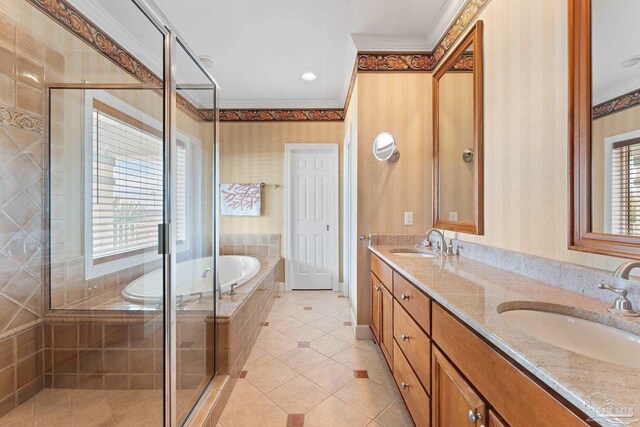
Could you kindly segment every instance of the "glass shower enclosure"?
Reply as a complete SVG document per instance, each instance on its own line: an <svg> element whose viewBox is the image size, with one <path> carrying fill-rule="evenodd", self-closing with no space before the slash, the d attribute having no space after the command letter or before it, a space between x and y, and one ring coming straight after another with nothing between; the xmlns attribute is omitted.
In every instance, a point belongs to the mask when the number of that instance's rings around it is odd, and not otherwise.
<svg viewBox="0 0 640 427"><path fill-rule="evenodd" d="M77 388L101 391L113 411L110 399L132 407L111 416L145 425L179 426L187 420L216 373L215 355L216 275L217 238L216 201L217 84L162 13L146 0L116 0L104 7L112 21L122 24L102 41L102 55L84 49L68 59L78 63L56 82L46 82L46 105L45 230L44 248L47 315L45 338L45 387L53 389Z"/></svg>

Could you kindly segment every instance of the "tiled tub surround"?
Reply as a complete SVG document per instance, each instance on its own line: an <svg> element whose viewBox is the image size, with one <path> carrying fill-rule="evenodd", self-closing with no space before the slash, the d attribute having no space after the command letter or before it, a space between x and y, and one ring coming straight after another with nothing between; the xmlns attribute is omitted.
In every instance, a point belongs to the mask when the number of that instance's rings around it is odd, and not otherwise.
<svg viewBox="0 0 640 427"><path fill-rule="evenodd" d="M260 259L266 257L276 257L280 256L281 244L281 234L257 234L235 233L220 233L220 255L243 255L252 256Z"/></svg>
<svg viewBox="0 0 640 427"><path fill-rule="evenodd" d="M602 393L608 398L640 415L640 370L604 362L561 349L534 338L510 326L499 316L498 309L502 304L512 302L536 302L562 305L579 308L574 314L593 312L594 318L640 335L640 319L613 317L606 311L613 299L610 294L598 299L580 294L585 283L573 284L575 279L582 279L595 284L600 279L612 280L603 272L501 250L459 242L460 255L428 259L407 258L394 254L390 251L408 245L370 245L371 250L437 302L449 310L471 328L585 413L595 415L588 404L590 395ZM519 274L463 256L471 251L479 259L493 259L499 265L519 269ZM528 276L547 277L554 286ZM577 292L561 288L560 284Z"/></svg>

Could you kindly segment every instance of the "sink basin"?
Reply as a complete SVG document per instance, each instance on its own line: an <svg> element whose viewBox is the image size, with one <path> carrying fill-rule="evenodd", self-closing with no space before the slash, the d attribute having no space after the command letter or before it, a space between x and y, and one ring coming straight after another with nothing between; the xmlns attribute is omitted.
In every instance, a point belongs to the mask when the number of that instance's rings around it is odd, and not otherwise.
<svg viewBox="0 0 640 427"><path fill-rule="evenodd" d="M404 248L400 249L394 249L390 251L392 253L396 255L407 257L420 258L432 258L436 256L434 253L424 250L416 248Z"/></svg>
<svg viewBox="0 0 640 427"><path fill-rule="evenodd" d="M616 364L640 369L640 336L609 326L593 321L569 315L545 311L522 309L516 309L501 312L500 316L510 325L536 338L558 347L596 359Z"/></svg>

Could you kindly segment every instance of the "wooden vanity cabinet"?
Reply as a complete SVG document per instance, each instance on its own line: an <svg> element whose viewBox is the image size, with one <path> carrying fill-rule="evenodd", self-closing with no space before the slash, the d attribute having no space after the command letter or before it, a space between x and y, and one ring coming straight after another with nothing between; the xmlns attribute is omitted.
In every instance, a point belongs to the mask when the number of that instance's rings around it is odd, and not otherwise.
<svg viewBox="0 0 640 427"><path fill-rule="evenodd" d="M459 426L512 427L568 427L587 426L586 416L556 395L512 360L490 344L455 316L450 313L378 257L371 252L371 330L389 366L402 397L417 427L455 427Z"/></svg>
<svg viewBox="0 0 640 427"><path fill-rule="evenodd" d="M469 426L484 426L487 418L487 405L457 370L438 349L434 347L432 361L433 390L432 395L433 406L432 411L432 427Z"/></svg>
<svg viewBox="0 0 640 427"><path fill-rule="evenodd" d="M371 312L370 327L375 341L379 343L381 316L380 318L381 308L381 284L377 277L371 272L370 278L371 288Z"/></svg>

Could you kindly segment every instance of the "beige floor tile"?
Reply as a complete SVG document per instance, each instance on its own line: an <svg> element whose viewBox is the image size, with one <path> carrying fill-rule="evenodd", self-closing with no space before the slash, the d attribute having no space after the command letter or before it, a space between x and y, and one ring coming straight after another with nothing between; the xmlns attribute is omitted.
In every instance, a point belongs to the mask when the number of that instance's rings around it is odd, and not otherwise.
<svg viewBox="0 0 640 427"><path fill-rule="evenodd" d="M141 408L126 412L113 415L114 417L115 425L119 427L138 427L142 426L149 427L161 427L162 423L144 408Z"/></svg>
<svg viewBox="0 0 640 427"><path fill-rule="evenodd" d="M327 357L320 353L310 348L296 348L278 357L279 360L299 373L303 373L326 360L327 360Z"/></svg>
<svg viewBox="0 0 640 427"><path fill-rule="evenodd" d="M246 379L238 379L235 385L227 403L222 413L223 417L243 408L246 404L247 405L264 395Z"/></svg>
<svg viewBox="0 0 640 427"><path fill-rule="evenodd" d="M329 393L309 380L300 375L287 383L268 393L267 396L283 410L289 414L302 414L307 412L330 396Z"/></svg>
<svg viewBox="0 0 640 427"><path fill-rule="evenodd" d="M270 322L268 327L274 329L279 332L283 333L287 331L298 327L303 325L303 323L293 318L288 316L283 317L279 318L274 321Z"/></svg>
<svg viewBox="0 0 640 427"><path fill-rule="evenodd" d="M279 356L293 349L298 347L298 341L278 333L280 336L273 336L265 337L261 335L257 340L255 345L272 356L275 357Z"/></svg>
<svg viewBox="0 0 640 427"><path fill-rule="evenodd" d="M352 370L337 362L331 359L329 359L324 362L302 374L307 378L324 389L331 393L334 393L343 387L354 379L354 375Z"/></svg>
<svg viewBox="0 0 640 427"><path fill-rule="evenodd" d="M309 324L306 324L287 331L284 334L293 339L297 342L303 342L301 341L309 342L322 336L326 334L325 332Z"/></svg>
<svg viewBox="0 0 640 427"><path fill-rule="evenodd" d="M330 334L326 334L310 342L311 348L329 357L330 357L344 350L352 345L352 344L339 338L335 336Z"/></svg>
<svg viewBox="0 0 640 427"><path fill-rule="evenodd" d="M145 407L146 400L139 397L139 392L127 390L122 391L120 390L105 390L105 397L114 415L124 413L131 412L136 410L143 411Z"/></svg>
<svg viewBox="0 0 640 427"><path fill-rule="evenodd" d="M337 319L327 316L314 322L313 321L313 326L323 331L328 333L340 328L344 327L343 322Z"/></svg>
<svg viewBox="0 0 640 427"><path fill-rule="evenodd" d="M305 427L358 427L365 426L370 423L371 419L339 399L331 396L306 414L304 424Z"/></svg>
<svg viewBox="0 0 640 427"><path fill-rule="evenodd" d="M252 369L274 358L259 347L254 346L254 347L248 357L243 369L246 370Z"/></svg>
<svg viewBox="0 0 640 427"><path fill-rule="evenodd" d="M254 401L251 405L246 406L241 410L237 411L225 417L222 417L220 421L223 427L285 427L287 422L287 414L268 398L264 396Z"/></svg>
<svg viewBox="0 0 640 427"><path fill-rule="evenodd" d="M374 420L375 421L372 421L369 425L368 423L367 427L382 427L381 425Z"/></svg>
<svg viewBox="0 0 640 427"><path fill-rule="evenodd" d="M355 345L353 345L331 357L335 360L354 370L367 370L378 362L380 361L380 356L374 351Z"/></svg>
<svg viewBox="0 0 640 427"><path fill-rule="evenodd" d="M49 426L60 423L67 422L72 426L73 414L71 403L66 404L60 403L62 404L46 407L48 408L43 409L36 406L35 423L35 427L45 426Z"/></svg>
<svg viewBox="0 0 640 427"><path fill-rule="evenodd" d="M375 418L379 414L397 397L390 393L388 388L383 386L372 380L368 379L355 379L337 392L336 391L335 396L371 418Z"/></svg>
<svg viewBox="0 0 640 427"><path fill-rule="evenodd" d="M413 427L413 422L404 403L400 397L399 397L380 413L375 419L376 422L383 427Z"/></svg>
<svg viewBox="0 0 640 427"><path fill-rule="evenodd" d="M398 392L392 375L384 359L367 370L369 378L373 380L382 385L387 387L395 392Z"/></svg>
<svg viewBox="0 0 640 427"><path fill-rule="evenodd" d="M325 317L323 314L315 312L312 310L303 310L302 307L299 311L295 312L289 314L289 316L306 324L320 320Z"/></svg>
<svg viewBox="0 0 640 427"><path fill-rule="evenodd" d="M355 337L354 331L352 327L348 327L350 328L340 328L333 331L330 334L336 337L348 342L354 345L357 341Z"/></svg>
<svg viewBox="0 0 640 427"><path fill-rule="evenodd" d="M246 379L254 386L263 393L266 393L289 381L298 375L295 371L276 359L273 359L261 365L254 369L247 371Z"/></svg>

